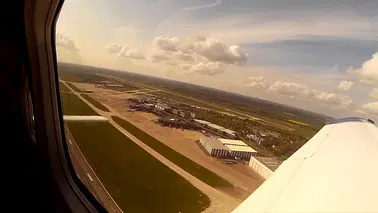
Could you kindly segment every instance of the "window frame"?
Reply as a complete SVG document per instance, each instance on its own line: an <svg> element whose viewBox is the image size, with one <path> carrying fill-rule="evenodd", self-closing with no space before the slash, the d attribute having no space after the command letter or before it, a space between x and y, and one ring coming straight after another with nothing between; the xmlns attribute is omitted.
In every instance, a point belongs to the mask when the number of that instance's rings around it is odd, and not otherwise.
<svg viewBox="0 0 378 213"><path fill-rule="evenodd" d="M25 69L30 73L28 81L30 90L34 115L36 146L38 151L41 155L42 161L48 165L44 168L49 168L49 172L53 178L58 189L69 209L74 212L107 212L106 210L78 178L72 164L68 149L64 132L64 125L62 109L60 101L58 73L55 36L55 27L61 9L64 2L63 0L36 0L32 1L25 1L24 6L24 21L26 45L27 50L26 55L28 63Z"/></svg>

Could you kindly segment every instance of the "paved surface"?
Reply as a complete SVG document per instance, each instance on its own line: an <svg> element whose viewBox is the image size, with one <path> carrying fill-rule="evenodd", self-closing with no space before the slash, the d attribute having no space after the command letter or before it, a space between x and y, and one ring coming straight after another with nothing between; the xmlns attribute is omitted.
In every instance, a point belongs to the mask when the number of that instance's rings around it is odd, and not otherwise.
<svg viewBox="0 0 378 213"><path fill-rule="evenodd" d="M211 200L211 206L203 212L212 212L216 213L221 212L230 212L240 204L241 200L236 199L210 186L192 175L170 161L163 156L158 153L128 132L121 127L112 120L111 116L118 116L122 117L118 113L114 112L107 106L110 110L110 112L105 112L99 109L94 106L70 87L63 81L62 81L68 88L84 102L88 105L100 115L104 117L108 118L110 123L126 136L158 160L186 179L193 185L207 195Z"/></svg>
<svg viewBox="0 0 378 213"><path fill-rule="evenodd" d="M74 139L69 131L68 127L65 124L65 130L68 147L69 152L74 169L76 173L79 178L83 183L96 198L110 213L123 213L123 212L110 195L105 188L91 167L86 160L84 156L80 150Z"/></svg>

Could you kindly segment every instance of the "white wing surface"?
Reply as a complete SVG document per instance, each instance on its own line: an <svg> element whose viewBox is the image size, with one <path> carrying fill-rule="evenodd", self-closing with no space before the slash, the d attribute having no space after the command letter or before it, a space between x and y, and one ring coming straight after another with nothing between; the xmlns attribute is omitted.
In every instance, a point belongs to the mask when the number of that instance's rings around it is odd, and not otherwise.
<svg viewBox="0 0 378 213"><path fill-rule="evenodd" d="M99 116L93 116L75 115L63 115L63 119L64 121L77 122L109 122L109 119L105 117Z"/></svg>
<svg viewBox="0 0 378 213"><path fill-rule="evenodd" d="M345 119L337 120L324 126L321 130L300 149L289 158L252 194L239 206L232 213L269 212L348 212L378 212L378 129L373 123L361 118L347 118Z"/></svg>

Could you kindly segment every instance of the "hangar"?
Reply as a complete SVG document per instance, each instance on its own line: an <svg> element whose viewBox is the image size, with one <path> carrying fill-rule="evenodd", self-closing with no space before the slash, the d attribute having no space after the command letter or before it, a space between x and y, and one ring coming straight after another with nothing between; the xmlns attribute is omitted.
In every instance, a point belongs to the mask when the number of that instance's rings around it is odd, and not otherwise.
<svg viewBox="0 0 378 213"><path fill-rule="evenodd" d="M223 145L218 139L207 137L201 137L200 139L200 143L211 156L220 157L229 155L229 151L227 147L223 146Z"/></svg>
<svg viewBox="0 0 378 213"><path fill-rule="evenodd" d="M249 160L251 156L256 156L257 152L242 141L240 140L235 140L218 138L202 137L200 139L200 143L211 156L220 157L240 158Z"/></svg>

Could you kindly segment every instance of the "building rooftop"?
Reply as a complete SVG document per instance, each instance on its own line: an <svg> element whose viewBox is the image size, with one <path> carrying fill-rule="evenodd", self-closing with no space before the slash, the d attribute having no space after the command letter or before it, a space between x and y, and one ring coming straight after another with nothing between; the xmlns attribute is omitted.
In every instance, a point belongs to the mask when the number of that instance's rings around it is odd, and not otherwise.
<svg viewBox="0 0 378 213"><path fill-rule="evenodd" d="M221 131L228 133L229 134L235 135L235 131L229 129L225 129Z"/></svg>
<svg viewBox="0 0 378 213"><path fill-rule="evenodd" d="M203 120L198 119L194 119L194 121L195 121L202 124L210 124L210 122Z"/></svg>
<svg viewBox="0 0 378 213"><path fill-rule="evenodd" d="M247 144L240 140L236 140L228 139L219 138L219 140L220 140L222 144L227 145L243 146L248 146Z"/></svg>
<svg viewBox="0 0 378 213"><path fill-rule="evenodd" d="M215 138L205 137L201 137L200 140L205 140L207 144L209 144L212 148L219 149L226 149L226 150L228 149L224 146L223 145L219 140Z"/></svg>
<svg viewBox="0 0 378 213"><path fill-rule="evenodd" d="M169 108L169 106L167 104L163 103L157 103L156 106L160 107Z"/></svg>
<svg viewBox="0 0 378 213"><path fill-rule="evenodd" d="M211 123L207 124L207 126L208 126L215 129L220 130L224 130L225 128L221 126Z"/></svg>
<svg viewBox="0 0 378 213"><path fill-rule="evenodd" d="M225 144L223 145L229 149L229 150L234 151L252 152L258 152L256 151L250 147L249 146L245 146L231 145Z"/></svg>
<svg viewBox="0 0 378 213"><path fill-rule="evenodd" d="M124 85L118 84L106 84L106 86L111 87L124 87Z"/></svg>

